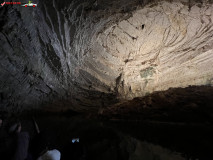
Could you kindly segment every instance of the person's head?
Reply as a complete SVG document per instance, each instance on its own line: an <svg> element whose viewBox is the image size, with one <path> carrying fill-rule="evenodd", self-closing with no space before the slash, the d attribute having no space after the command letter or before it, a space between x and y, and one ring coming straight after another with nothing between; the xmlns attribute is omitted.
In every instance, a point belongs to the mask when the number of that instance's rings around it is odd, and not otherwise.
<svg viewBox="0 0 213 160"><path fill-rule="evenodd" d="M61 159L61 155L60 151L59 151L55 149L53 150L49 150L38 158L38 160L60 160Z"/></svg>

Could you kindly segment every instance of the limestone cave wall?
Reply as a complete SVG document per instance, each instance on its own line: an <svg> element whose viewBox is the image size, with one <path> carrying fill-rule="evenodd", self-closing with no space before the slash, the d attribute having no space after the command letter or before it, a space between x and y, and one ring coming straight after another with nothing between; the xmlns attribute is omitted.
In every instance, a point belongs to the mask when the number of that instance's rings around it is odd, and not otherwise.
<svg viewBox="0 0 213 160"><path fill-rule="evenodd" d="M90 111L99 109L121 101L143 96L154 92L176 87L186 87L190 85L213 85L213 79L213 31L213 6L210 0L197 1L187 0L153 1L143 0L74 0L70 1L60 0L49 0L45 1L38 1L38 6L33 8L16 5L6 5L0 8L0 109L17 111L29 109L41 109L59 111L70 109L78 111Z"/></svg>

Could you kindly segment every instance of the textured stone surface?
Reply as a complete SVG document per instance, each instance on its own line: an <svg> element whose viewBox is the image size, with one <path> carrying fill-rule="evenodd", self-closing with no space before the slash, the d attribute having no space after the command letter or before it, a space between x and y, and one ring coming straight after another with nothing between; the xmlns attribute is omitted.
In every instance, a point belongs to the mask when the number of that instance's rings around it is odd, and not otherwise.
<svg viewBox="0 0 213 160"><path fill-rule="evenodd" d="M103 33L99 36L99 43L107 53L111 55L117 60L116 65L112 66L121 76L118 87L119 94L124 98L131 98L139 96L143 96L147 93L151 93L154 91L165 90L171 87L185 87L189 85L201 85L210 84L213 77L213 73L212 34L213 36L212 28L212 12L213 10L212 5L192 5L191 8L179 2L168 3L170 2L162 2L152 7L148 5L142 9L135 11L131 17L116 24L110 27Z"/></svg>
<svg viewBox="0 0 213 160"><path fill-rule="evenodd" d="M52 110L65 110L69 108L74 110L85 111L101 108L117 102L117 99L130 99L139 96L143 96L154 91L165 90L171 87L185 87L189 85L212 85L213 62L212 45L212 29L213 7L210 1L189 1L185 0L179 1L134 1L122 0L116 1L98 0L94 1L84 0L75 0L71 2L63 0L39 2L37 8L27 8L16 5L8 5L0 8L0 31L0 101L1 109L7 109L12 108L15 112L23 109L40 108Z"/></svg>
<svg viewBox="0 0 213 160"><path fill-rule="evenodd" d="M110 119L114 121L125 121L127 120L135 122L151 122L159 124L162 123L178 124L197 123L206 123L213 124L213 107L212 109L213 103L212 101L213 97L212 93L213 91L213 87L207 86L190 86L192 87L180 88L172 88L168 90L156 92L152 94L143 97L135 98L132 100L115 104L115 105L108 107L102 110L102 113L99 115L104 118Z"/></svg>

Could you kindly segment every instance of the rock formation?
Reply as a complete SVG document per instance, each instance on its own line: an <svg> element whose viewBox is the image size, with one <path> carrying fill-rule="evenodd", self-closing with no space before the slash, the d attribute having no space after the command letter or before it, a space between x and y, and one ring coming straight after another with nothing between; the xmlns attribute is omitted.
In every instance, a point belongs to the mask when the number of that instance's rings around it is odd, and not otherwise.
<svg viewBox="0 0 213 160"><path fill-rule="evenodd" d="M186 87L190 85L213 85L213 56L212 51L213 37L213 3L209 0L198 1L187 0L153 1L140 0L136 1L120 0L75 0L71 1L59 0L38 1L38 7L31 8L18 5L6 5L0 8L0 31L0 103L1 109L12 109L16 111L35 108L59 111L70 109L78 111L87 111L94 110L111 105L119 101L140 97L154 92L176 87Z"/></svg>

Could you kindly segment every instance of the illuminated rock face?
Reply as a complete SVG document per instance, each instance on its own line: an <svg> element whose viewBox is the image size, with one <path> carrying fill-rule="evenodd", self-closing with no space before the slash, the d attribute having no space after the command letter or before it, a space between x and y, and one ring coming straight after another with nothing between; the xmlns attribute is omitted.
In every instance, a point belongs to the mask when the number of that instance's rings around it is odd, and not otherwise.
<svg viewBox="0 0 213 160"><path fill-rule="evenodd" d="M213 28L212 24L213 18L213 5L206 5L200 6L196 4L190 7L178 2L170 3L166 2L162 2L154 6L148 5L142 9L135 11L131 17L113 25L106 29L103 33L99 34L97 44L103 49L105 53L115 58L116 64L108 67L120 74L119 84L117 88L120 95L124 98L131 98L139 96L143 96L154 91L165 90L171 87L185 87L191 85L208 85L213 83L213 52L212 48L213 42ZM104 60L100 62L106 62L109 60Z"/></svg>
<svg viewBox="0 0 213 160"><path fill-rule="evenodd" d="M0 73L0 104L2 108L7 109L12 108L16 110L38 108L53 110L62 110L71 109L79 111L95 110L115 103L119 100L124 100L148 94L154 91L165 90L171 87L185 87L191 85L211 85L213 81L212 27L213 7L210 1L197 2L184 0L176 2L142 1L132 2L128 0L113 1L107 0L66 2L62 0L40 2L36 9L15 6L5 6L0 12L2 25L0 29L1 68Z"/></svg>

